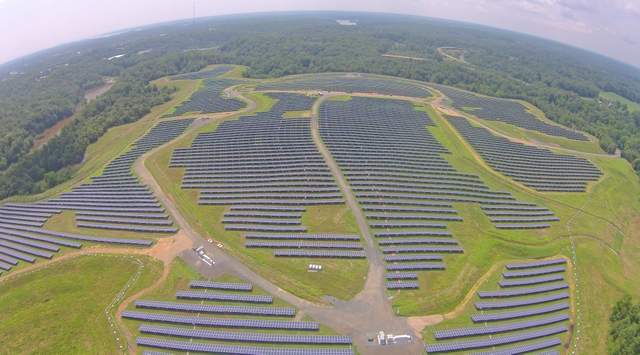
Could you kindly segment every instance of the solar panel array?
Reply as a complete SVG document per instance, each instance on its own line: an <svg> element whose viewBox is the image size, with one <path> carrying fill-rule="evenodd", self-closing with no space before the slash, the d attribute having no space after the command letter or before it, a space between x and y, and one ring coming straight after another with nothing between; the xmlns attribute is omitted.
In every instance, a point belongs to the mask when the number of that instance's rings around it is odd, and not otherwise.
<svg viewBox="0 0 640 355"><path fill-rule="evenodd" d="M483 119L500 121L507 123L526 129L540 132L549 135L575 140L585 141L589 139L582 133L568 129L562 126L550 124L539 119L529 112L525 106L515 101L490 97L484 97L465 91L441 85L430 84L435 88L441 92L453 102L453 106L458 109L469 113Z"/></svg>
<svg viewBox="0 0 640 355"><path fill-rule="evenodd" d="M161 121L134 143L131 149L111 161L104 169L101 175L92 178L91 182L74 188L69 192L63 193L57 197L34 205L46 207L77 211L76 222L78 227L121 231L155 233L176 233L176 229L162 207L148 187L138 181L132 170L133 163L145 153L166 143L176 138L183 133L194 120L177 120Z"/></svg>
<svg viewBox="0 0 640 355"><path fill-rule="evenodd" d="M362 74L329 73L325 74L316 74L291 78L275 82L258 85L258 89L265 90L284 90L307 91L324 91L354 93L375 93L387 95L414 97L426 97L431 96L430 92L425 88L419 85L391 78Z"/></svg>
<svg viewBox="0 0 640 355"><path fill-rule="evenodd" d="M0 206L0 242L5 243L6 250L0 251L0 268L7 270L16 265L10 250L29 254L36 257L51 258L60 246L80 248L78 241L145 246L151 245L151 241L136 239L114 238L104 238L51 231L42 228L51 217L66 210L76 211L76 225L80 227L107 230L152 233L175 233L176 229L166 213L151 191L132 174L132 167L136 159L147 152L178 137L191 124L193 120L171 120L160 122L134 143L130 150L116 158L105 167L101 175L93 177L90 183L83 184L44 202L32 203L9 203ZM23 261L33 262L35 259L23 257ZM37 250L47 250L43 253Z"/></svg>
<svg viewBox="0 0 640 355"><path fill-rule="evenodd" d="M271 111L222 122L214 132L200 133L189 148L176 149L172 157L170 167L185 168L182 188L199 190L199 204L204 205L230 206L222 220L225 229L246 234L246 247L253 248L273 249L273 254L278 257L335 258L363 258L364 254L357 235L333 236L309 234L301 221L306 206L343 204L343 197L330 171L312 139L309 118L283 118L284 112L309 110L315 99L300 94L272 93L272 97L277 100Z"/></svg>
<svg viewBox="0 0 640 355"><path fill-rule="evenodd" d="M365 214L388 264L388 271L409 270L441 270L445 268L440 258L432 260L431 256L446 253L462 253L463 249L447 229L448 223L463 221L453 206L453 202L468 202L507 209L514 207L536 208L553 216L546 208L518 201L508 193L489 189L477 176L459 172L443 157L449 152L430 133L426 127L434 124L425 112L416 111L411 103L404 101L354 97L348 101L328 100L320 107L320 132L321 136L349 183ZM388 283L389 288L412 288L415 284ZM503 221L493 221L497 227L503 226Z"/></svg>
<svg viewBox="0 0 640 355"><path fill-rule="evenodd" d="M523 144L493 134L483 127L476 127L470 124L467 119L459 117L449 117L449 120L490 166L510 178L538 191L549 192L585 192L587 183L598 180L603 173L588 160L584 158L568 155L557 154L547 149ZM522 220L542 222L547 222L551 216L537 216L523 217L516 215L512 216L493 216L492 219L500 219L510 223L518 223Z"/></svg>
<svg viewBox="0 0 640 355"><path fill-rule="evenodd" d="M122 313L123 318L139 322L139 331L141 336L137 338L138 345L143 346L143 350L156 349L198 352L209 352L235 354L352 354L352 339L346 336L313 334L320 330L319 324L315 322L294 320L296 309L288 307L272 306L273 296L254 293L252 284L195 280L190 283L191 290L181 290L175 293L180 302L166 301L136 300L134 303L137 310L127 310ZM254 303L266 304L257 307Z"/></svg>
<svg viewBox="0 0 640 355"><path fill-rule="evenodd" d="M118 244L137 246L149 246L152 242L148 240L117 238L104 238L52 231L43 228L26 226L15 224L0 223L0 270L7 271L18 265L19 262L35 263L39 258L50 259L63 247L75 248L79 248L83 245L79 241L88 242ZM19 205L13 204L7 204L2 208L11 208ZM19 208L27 208L25 204Z"/></svg>
<svg viewBox="0 0 640 355"><path fill-rule="evenodd" d="M189 99L176 108L174 112L169 115L174 116L178 116L187 113L197 112L202 113L217 113L237 111L245 107L245 103L237 99L226 97L224 91L227 88L239 83L240 81L228 79L209 78L204 80L201 88L196 91Z"/></svg>
<svg viewBox="0 0 640 355"><path fill-rule="evenodd" d="M226 73L233 69L233 66L227 65L221 65L211 69L195 72L177 75L171 77L171 80L193 80L208 79L217 77Z"/></svg>
<svg viewBox="0 0 640 355"><path fill-rule="evenodd" d="M480 354L520 354L545 349L550 349L561 345L561 340L556 336L568 331L566 323L570 322L567 284L564 279L564 268L559 268L556 273L560 278L544 283L540 286L511 287L488 291L478 291L479 300L474 304L480 313L472 314L471 320L475 325L461 328L436 330L433 334L436 342L426 346L427 353L433 353L487 349L491 351L476 353ZM505 273L515 269L522 272L534 273L542 268L564 266L567 260L559 258L532 262L507 264ZM496 301L483 301L487 298L500 298ZM497 312L492 309L502 309ZM511 281L506 278L502 281Z"/></svg>

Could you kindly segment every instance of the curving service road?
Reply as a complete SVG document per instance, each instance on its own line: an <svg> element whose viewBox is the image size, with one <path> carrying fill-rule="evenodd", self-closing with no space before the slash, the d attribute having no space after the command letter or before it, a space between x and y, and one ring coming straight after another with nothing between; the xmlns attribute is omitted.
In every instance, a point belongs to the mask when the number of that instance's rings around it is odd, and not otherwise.
<svg viewBox="0 0 640 355"><path fill-rule="evenodd" d="M147 169L144 163L149 156L162 147L158 147L142 156L134 165L134 170L143 182L150 187L165 207L190 243L180 243L184 247L174 251L206 277L215 277L226 273L238 276L293 305L301 312L330 327L338 333L351 336L360 353L365 354L424 354L423 343L404 317L399 317L394 314L391 303L386 294L384 275L384 262L373 241L365 218L343 175L322 141L318 129L318 109L321 103L332 95L328 95L321 98L314 104L312 129L313 139L328 165L356 219L359 229L366 242L365 249L369 262L369 269L364 289L350 301L334 300L332 305L319 305L300 298L280 288L255 272L220 248L205 242L204 238L190 225L177 207L172 197L166 194ZM368 340L381 331L393 334L411 334L415 342L410 343L381 346ZM202 245L217 262L213 268L203 264L190 248L194 245ZM249 111L243 109L245 113L255 109L255 102ZM193 125L184 135L194 129Z"/></svg>

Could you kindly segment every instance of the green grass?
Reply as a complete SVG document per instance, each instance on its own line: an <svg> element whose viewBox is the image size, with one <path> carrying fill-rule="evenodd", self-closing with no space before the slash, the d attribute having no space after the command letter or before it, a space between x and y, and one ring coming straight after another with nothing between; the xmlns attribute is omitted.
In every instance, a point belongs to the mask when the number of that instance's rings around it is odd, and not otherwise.
<svg viewBox="0 0 640 355"><path fill-rule="evenodd" d="M56 263L46 268L18 276L0 283L0 312L2 320L0 324L0 342L2 346L1 353L12 354L55 353L64 354L96 353L109 354L118 352L118 346L104 312L106 307L134 274L138 268L137 259L143 263L144 269L139 279L127 293L128 296L149 285L160 274L161 264L146 257L100 255L98 256L82 256Z"/></svg>
<svg viewBox="0 0 640 355"><path fill-rule="evenodd" d="M175 296L177 291L189 289L189 284L191 280L197 280L206 279L195 270L188 265L181 259L175 259L170 266L171 268L166 280L157 288L141 296L140 299L150 300L173 301L177 301ZM291 320L291 318L283 317L268 317L216 314L208 314L207 317L245 319L272 319ZM133 336L137 336L141 335L138 329L143 322L125 319L123 321L125 325L130 331ZM311 334L307 331L292 331L251 329L251 333L295 334ZM221 282L225 282L246 283L246 281L237 277L225 274L211 280ZM318 332L311 332L315 335L334 335L337 333L322 324ZM272 304L261 306L286 307L292 306L280 299L274 297ZM282 347L287 345L242 343L238 345L253 345L263 347ZM268 295L268 293L260 288L254 285L251 294L258 295ZM243 305L243 303L231 302L206 301L206 303L214 304ZM203 339L198 339L193 342L220 344L220 341L210 341ZM195 303L200 304L202 301L178 300L182 303ZM164 337L171 340L186 341L182 338ZM136 309L134 304L131 304L126 308L131 311ZM291 345L291 347L298 348L305 348L310 346L298 345ZM314 321L310 317L304 316L302 320L307 321ZM211 327L195 327L195 329L206 329L211 330ZM167 312L173 314L185 314L180 312ZM140 353L148 348L141 348L138 353ZM243 331L235 329L229 331Z"/></svg>
<svg viewBox="0 0 640 355"><path fill-rule="evenodd" d="M302 219L302 224L308 227L308 231L311 233L340 233L359 234L357 224L351 211L346 205L342 204L343 205L329 205L311 206L307 207Z"/></svg>
<svg viewBox="0 0 640 355"><path fill-rule="evenodd" d="M312 116L312 112L308 110L303 110L301 111L290 111L284 112L283 117L286 118L309 118Z"/></svg>
<svg viewBox="0 0 640 355"><path fill-rule="evenodd" d="M256 103L256 107L253 113L267 112L270 111L273 106L277 101L277 100L263 93L255 92L251 92L245 94L248 98Z"/></svg>
<svg viewBox="0 0 640 355"><path fill-rule="evenodd" d="M350 101L352 98L352 96L348 95L335 95L337 96L332 96L327 100L334 101Z"/></svg>
<svg viewBox="0 0 640 355"><path fill-rule="evenodd" d="M588 193L540 193L527 188L490 169L446 121L429 107L417 106L434 117L436 126L427 128L450 152L445 158L458 170L477 175L494 190L511 192L517 199L549 207L561 220L548 229L531 231L497 231L476 204L455 204L464 221L451 223L449 228L465 249L465 254L446 256L447 271L420 273L420 290L389 293L400 315L444 314L455 308L479 279L493 267L508 261L571 254L569 235L574 237L577 247L579 284L583 315L578 353L605 354L609 312L614 302L624 293L640 296L640 183L629 163L621 159L583 155L601 169L605 175L597 182L589 184ZM268 250L244 249L244 241L239 233L225 231L220 221L226 208L218 206L201 206L197 204L197 191L180 189L183 170L167 168L172 149L189 146L198 132L214 131L218 123L212 123L189 132L186 136L155 152L146 162L147 167L187 220L204 237L221 241L231 254L264 277L297 296L321 303L324 295L330 295L342 299L352 298L362 288L367 270L367 261L283 259L274 258ZM197 87L197 81L170 82L162 78L157 85L173 85L179 89L171 102L159 106L138 122L112 129L88 150L84 164L78 168L74 179L40 195L16 198L23 201L31 201L53 196L100 172L105 164L123 151L175 105L187 99ZM35 302L35 309L47 315L46 307L68 307L68 296L76 289L61 290L51 283L59 278L51 270L67 276L53 266L0 284L0 308L19 313L14 292L7 292L9 284L22 297ZM51 339L24 347L27 340L20 340L14 348L26 352L38 352L39 348L60 346L64 353L84 352L89 346L111 352L116 343L103 347L107 340L99 326L94 324L104 314L98 309L87 330L79 328L76 312L68 312L70 334L87 333L80 344L74 339L57 340L65 335L58 329L51 330ZM358 233L353 216L345 205L309 207L303 216L303 223L313 233ZM488 126L511 137L589 153L602 153L596 141L578 142L524 130L511 125L493 121L479 120ZM111 270L121 270L127 267L112 263L91 274L78 272L68 277L83 285L96 286L95 303L117 291L121 275L112 275ZM53 326L36 318L37 314L27 314L25 319L37 325L29 329L28 325L13 320L5 322L5 312L0 312L0 341L25 333L24 339L37 338L35 332L47 332ZM168 282L149 296L172 300L176 289L186 289L187 281L200 276L183 263L175 262ZM93 230L76 228L73 222L73 213L67 212L53 218L46 227L51 229L95 235ZM264 94L250 92L253 83L247 80L238 90L257 103L256 112L267 112L276 101ZM29 293L21 291L28 284L35 284L34 289L46 295L61 293L60 297L34 301ZM147 238L156 236L142 234L98 231L101 236ZM459 316L446 322L443 327L468 322L468 307ZM324 272L308 273L305 269L310 262L323 264ZM240 77L243 70L240 66L228 75ZM351 100L349 94L329 98L333 100ZM533 114L546 121L539 111L527 104ZM83 305L80 313L85 314L90 311ZM44 311L40 307L40 303L47 303ZM102 284L112 282L110 288ZM27 279L24 285L17 282Z"/></svg>
<svg viewBox="0 0 640 355"><path fill-rule="evenodd" d="M211 131L218 127L216 122L193 132L158 151L147 159L146 166L163 189L175 202L178 208L192 226L205 238L211 238L222 242L230 253L262 276L288 291L302 298L317 302L325 302L323 298L326 294L341 299L350 299L362 289L368 266L365 260L292 259L286 258L275 258L269 250L248 249L244 247L244 240L240 233L224 230L221 220L225 210L225 206L202 206L197 204L197 190L181 190L180 185L184 169L169 169L168 165L171 153L175 148L189 146L198 132ZM328 207L324 208L310 208L304 218L306 226L312 231L326 231L325 220L330 220L336 223L330 227L332 232L351 233L358 232L354 227L353 217L346 213L344 207L335 208ZM317 273L307 273L308 263L319 263L323 265L324 271ZM267 108L267 103L258 104L258 109Z"/></svg>
<svg viewBox="0 0 640 355"><path fill-rule="evenodd" d="M140 137L158 121L165 112L177 104L187 99L196 88L196 83L192 81L171 82L166 79L160 79L154 83L161 87L172 86L178 90L173 94L172 100L153 108L151 112L136 122L111 128L95 143L89 146L85 154L85 158L81 166L75 168L73 178L40 194L32 195L11 197L9 201L32 202L50 198L58 194L69 190L74 186L88 181L90 177L98 175L102 172L107 163L126 151L132 143Z"/></svg>
<svg viewBox="0 0 640 355"><path fill-rule="evenodd" d="M618 102L627 106L628 110L633 112L638 111L640 111L640 104L638 103L625 98L615 93L611 92L600 92L599 97L600 97L613 102Z"/></svg>
<svg viewBox="0 0 640 355"><path fill-rule="evenodd" d="M511 124L499 121L482 119L475 116L473 112L480 108L474 107L462 107L462 111L466 112L468 116L488 127L496 131L516 139L542 144L553 147L559 147L576 151L590 153L605 154L595 137L588 136L589 141L579 141L545 134L540 132L524 129ZM525 101L519 100L509 100L517 102L524 106L528 111L538 119L548 124L558 126L558 124L547 118L543 112L536 107ZM450 100L445 98L445 100L451 107L452 105ZM478 96L485 97L487 96L475 94Z"/></svg>
<svg viewBox="0 0 640 355"><path fill-rule="evenodd" d="M535 231L502 231L494 228L476 205L456 204L464 223L450 223L450 229L465 249L464 255L446 257L447 271L424 273L420 277L421 289L414 291L404 291L394 294L394 305L403 315L444 314L455 308L481 276L487 272L491 266L508 260L536 258L558 255L571 256L569 234L574 235L577 246L579 284L582 300L583 321L578 353L605 353L609 312L614 302L625 292L640 296L640 185L636 176L628 163L622 159L606 158L590 158L604 173L604 177L590 186L588 193L538 193L518 185L479 162L468 145L461 140L439 115L429 108L428 111L438 126L427 128L452 152L445 157L453 166L462 171L479 175L483 181L493 189L512 192L516 198L549 207L561 220L548 229Z"/></svg>
<svg viewBox="0 0 640 355"><path fill-rule="evenodd" d="M474 324L471 320L471 315L480 313L475 308L473 303L480 299L475 295L458 314L453 318L446 319L437 325L426 327L422 333L425 343L437 343L433 335L434 331L465 327L476 327L480 324ZM489 291L499 289L498 282L501 278L501 274L504 269L505 260L495 264L495 270L489 274L489 277L480 285L479 290ZM553 336L548 338L558 337L565 343L570 336L566 333L558 336ZM485 339L486 336L468 338L464 340L479 339ZM496 350L513 347L513 344L501 347L497 347ZM563 324L568 325L569 321L555 324L558 325ZM465 352L452 352L452 354L462 354ZM565 273L565 277L569 280L569 273ZM532 317L526 319L534 319L542 317ZM527 307L528 308L535 308L539 306ZM449 339L442 342L449 342ZM559 346L556 350L560 350ZM527 261L521 259L520 261ZM517 343L519 345L524 343ZM502 336L503 334L497 335Z"/></svg>
<svg viewBox="0 0 640 355"><path fill-rule="evenodd" d="M539 132L529 130L525 130L504 122L479 119L475 118L478 120L484 125L510 137L531 142L543 144L552 147L556 147L568 149L580 152L603 154L605 153L596 141L592 139L585 141L581 141L547 135Z"/></svg>
<svg viewBox="0 0 640 355"><path fill-rule="evenodd" d="M65 211L62 213L54 216L48 220L44 227L46 229L62 232L79 234L84 235L114 238L133 239L154 239L171 236L173 234L167 233L149 233L98 229L77 227L75 220L75 212L69 211Z"/></svg>

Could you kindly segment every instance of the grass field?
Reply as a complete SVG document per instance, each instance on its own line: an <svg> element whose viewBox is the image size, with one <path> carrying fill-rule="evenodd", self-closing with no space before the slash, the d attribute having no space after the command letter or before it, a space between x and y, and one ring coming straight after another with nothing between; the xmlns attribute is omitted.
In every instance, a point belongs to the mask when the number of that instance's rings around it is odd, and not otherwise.
<svg viewBox="0 0 640 355"><path fill-rule="evenodd" d="M22 275L0 283L0 312L2 320L0 324L0 352L8 354L23 354L46 353L71 354L89 353L96 354L110 354L118 352L118 344L110 327L105 314L105 308L124 287L140 267L139 261L143 266L140 276L134 284L127 290L126 295L130 295L151 284L160 273L161 264L145 257L100 255L98 256L83 256L59 262L45 268Z"/></svg>
<svg viewBox="0 0 640 355"><path fill-rule="evenodd" d="M89 146L85 154L85 158L80 166L76 167L72 178L66 182L37 195L11 197L9 201L32 202L50 198L62 192L68 191L74 186L86 181L93 176L99 175L107 163L126 151L133 142L139 138L148 130L169 110L177 104L187 99L197 87L197 82L191 81L172 82L166 79L160 79L153 83L161 87L172 86L177 89L173 96L172 100L153 108L151 112L136 122L111 128L95 143Z"/></svg>
<svg viewBox="0 0 640 355"><path fill-rule="evenodd" d="M580 141L568 139L560 137L551 136L535 131L521 129L513 125L503 122L478 119L482 124L510 137L531 142L544 144L548 146L568 149L580 152L603 154L605 153L596 141L591 140L587 141Z"/></svg>
<svg viewBox="0 0 640 355"><path fill-rule="evenodd" d="M80 234L83 235L104 237L130 239L154 239L171 236L169 233L149 233L98 229L77 227L75 221L75 212L69 211L65 211L62 213L54 216L48 220L44 227L44 228L55 231Z"/></svg>
<svg viewBox="0 0 640 355"><path fill-rule="evenodd" d="M597 182L589 184L588 193L540 193L525 187L491 169L444 118L427 105L421 108L432 116L437 126L427 128L451 153L444 157L459 171L478 175L492 190L509 191L518 199L548 207L562 220L546 230L508 231L496 229L476 204L454 204L465 222L451 222L449 228L465 249L465 254L445 257L447 271L420 273L420 290L388 293L400 315L413 316L448 313L456 308L482 276L488 276L485 286L495 281L500 266L510 261L555 256L577 257L577 282L574 288L580 292L582 317L577 353L606 354L608 318L612 305L625 293L640 296L640 183L630 164L622 159L584 155L601 169L605 175ZM6 353L36 353L49 349L60 349L60 353L84 353L96 349L109 353L116 351L116 343L109 333L103 309L137 269L137 265L128 259L111 256L74 258L0 283L0 344L9 344ZM241 233L225 231L220 221L226 207L197 205L197 190L183 190L179 187L184 170L167 168L171 154L176 147L188 147L199 132L215 131L219 121L212 121L157 151L147 159L146 166L186 219L203 238L212 238L223 243L228 252L265 278L297 296L316 302L324 302L323 297L329 295L342 299L350 299L362 289L369 264L364 260L277 259L267 250L245 249ZM112 129L88 150L83 165L78 168L73 179L40 195L18 197L13 200L34 201L53 196L99 173L106 163L120 154L163 116L197 89L198 81L171 81L163 79L156 81L159 86L174 85L178 90L171 101L159 106L138 122ZM358 233L354 217L345 205L308 207L301 222L313 233ZM587 153L603 153L595 141L579 142L528 131L501 122L477 120L493 129L511 137ZM188 280L201 277L180 261L175 261L166 283L147 296L157 299L174 299L175 289L186 289ZM111 237L154 238L157 234L127 233L76 228L73 222L73 212L66 212L52 218L45 227L53 230ZM266 112L273 106L274 100L263 94L250 92L253 81L248 81L237 90L257 104L254 112ZM159 275L160 265L140 257L146 265L144 275L135 287L141 288ZM470 307L466 307L438 328L467 324ZM308 274L306 265L310 262L323 264L324 272ZM228 76L240 77L244 68L238 66ZM349 100L351 96L335 96L331 100ZM57 327L52 319L67 326ZM528 106L538 118L540 113ZM64 312L75 306L78 311Z"/></svg>
<svg viewBox="0 0 640 355"><path fill-rule="evenodd" d="M430 326L424 329L423 336L425 343L437 343L433 335L433 331L465 327L479 326L470 320L471 315L481 313L476 310L473 303L478 300L478 297L473 297L469 303L457 314L455 318L446 319L441 323L434 326ZM481 283L478 289L486 291L489 290L496 290L500 287L497 284L501 278L501 274L504 269L505 262L500 262L495 264L494 270L489 274L487 280ZM547 337L552 338L558 337L565 343L569 340L569 333L565 333L558 336ZM572 284L570 278L570 273L566 272L565 276L571 288ZM554 325L567 325L571 322L565 321ZM498 347L495 350L500 350L505 348L509 348L513 345L508 346ZM441 343L453 342L455 339L441 341ZM463 354L469 352L453 352L450 354ZM543 317L530 317L529 320ZM472 338L465 338L466 341ZM481 339L486 337L476 337ZM572 312L571 308L568 312ZM524 343L517 343L519 345Z"/></svg>
<svg viewBox="0 0 640 355"><path fill-rule="evenodd" d="M170 266L171 269L165 281L156 289L148 293L143 294L139 299L151 300L176 301L176 292L182 290L189 290L189 284L191 280L200 280L205 279L195 270L188 265L181 259L175 259ZM135 320L123 319L124 324L128 328L132 335L137 336L141 335L138 328L143 322ZM247 330L253 333L294 334L310 334L308 331L258 330ZM223 275L213 280L220 282L232 282L245 283L246 281L230 275ZM316 335L332 335L336 334L333 330L321 324L319 331L310 332ZM233 316L221 314L205 316L220 318L237 318L259 319L262 317L256 316ZM275 297L272 304L268 305L270 307L292 307L289 304ZM251 295L269 295L263 290L254 286ZM241 303L207 301L206 303L216 304L245 305ZM276 346L272 344L250 343L243 342L239 345L267 346ZM203 339L193 340L199 343L221 343L214 341L210 341ZM185 338L171 337L165 337L163 338L181 341L185 341ZM180 300L181 303L201 303L200 301ZM266 317L265 319L272 319L291 320L290 318ZM134 304L130 304L126 310L134 310L136 309ZM298 345L290 345L296 348L304 348L310 346ZM314 321L305 315L301 320L308 321ZM243 329L228 329L226 330L237 332L243 331ZM213 328L207 327L195 327L195 329L205 329L210 330ZM142 348L137 352L141 353L145 350L152 350L152 349Z"/></svg>
<svg viewBox="0 0 640 355"><path fill-rule="evenodd" d="M622 103L622 104L626 105L629 110L630 111L634 112L635 111L640 111L640 104L637 103L627 99L615 93L611 92L600 92L599 96L610 101Z"/></svg>
<svg viewBox="0 0 640 355"><path fill-rule="evenodd" d="M246 249L241 235L237 232L225 231L221 222L225 210L225 206L202 206L197 204L197 190L184 190L180 188L183 169L167 169L172 151L176 148L189 146L198 132L212 131L216 129L218 123L214 122L190 133L182 139L176 141L151 155L146 162L146 166L163 189L175 202L180 211L194 228L205 238L212 238L223 243L230 253L264 277L286 290L300 297L317 302L325 302L322 297L329 295L342 299L350 299L363 287L368 265L365 260L326 260L275 258L269 250ZM312 232L325 232L358 233L353 218L344 205L310 208L303 218L304 225ZM268 110L274 101L261 93L251 95L251 99L257 99L257 110ZM307 273L308 263L321 263L325 271L318 273ZM332 221L332 225L328 226L326 221Z"/></svg>
<svg viewBox="0 0 640 355"><path fill-rule="evenodd" d="M520 187L501 175L489 170L441 117L429 108L428 111L435 120L438 126L429 129L452 153L446 157L454 166L462 171L477 174L493 189L511 191L517 198L544 205L552 209L561 220L550 229L539 231L503 231L495 229L476 205L458 204L457 208L464 219L465 223L450 223L450 229L465 248L465 255L446 257L447 271L430 273L420 280L421 289L416 291L403 291L394 297L394 304L402 314L409 315L440 314L447 313L456 307L480 277L494 265L511 260L546 257L556 255L571 256L572 250L569 235L573 236L576 245L578 281L577 287L582 295L581 303L583 318L580 331L582 335L578 344L578 353L600 354L606 352L606 338L610 308L623 293L640 294L640 247L640 204L637 197L640 193L640 185L636 176L628 163L622 159L604 158L591 158L606 174L584 194L539 193Z"/></svg>

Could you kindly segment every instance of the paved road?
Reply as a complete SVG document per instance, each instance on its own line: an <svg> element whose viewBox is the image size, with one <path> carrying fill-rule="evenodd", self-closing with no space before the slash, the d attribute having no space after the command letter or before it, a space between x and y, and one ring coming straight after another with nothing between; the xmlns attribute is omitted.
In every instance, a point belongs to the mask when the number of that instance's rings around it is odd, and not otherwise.
<svg viewBox="0 0 640 355"><path fill-rule="evenodd" d="M212 267L205 264L188 248L181 251L180 256L188 263L193 266L206 277L214 277L227 273L240 277L289 303L318 321L330 327L339 333L352 336L361 354L424 354L421 341L408 344L385 346L378 346L368 342L368 338L381 330L394 334L411 334L414 339L418 339L405 318L395 316L384 289L384 263L373 242L365 218L338 167L321 140L318 131L317 110L319 104L327 98L323 97L314 106L313 131L314 139L329 166L345 197L348 206L352 209L361 232L366 241L365 250L369 258L369 270L364 289L350 301L336 301L330 306L312 303L283 290L258 274L217 246L207 243L187 221L177 207L174 200L164 192L144 165L146 158L157 150L146 153L136 162L134 169L142 181L149 186L171 215L180 229L191 241L192 245L203 245L208 253L217 263Z"/></svg>

